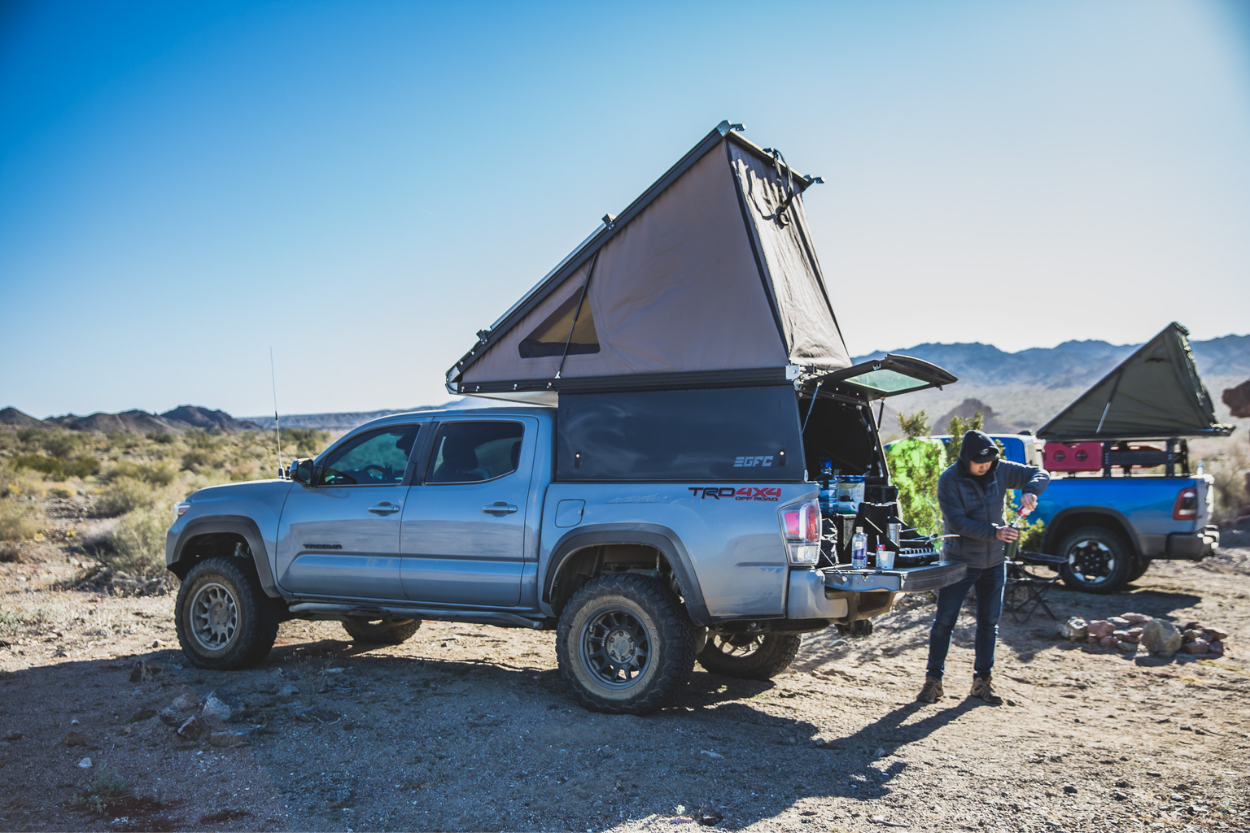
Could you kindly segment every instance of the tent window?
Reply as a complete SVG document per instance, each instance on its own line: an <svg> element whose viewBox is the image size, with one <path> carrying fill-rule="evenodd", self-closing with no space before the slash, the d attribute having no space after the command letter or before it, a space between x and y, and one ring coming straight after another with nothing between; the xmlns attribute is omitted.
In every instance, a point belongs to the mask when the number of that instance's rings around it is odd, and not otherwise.
<svg viewBox="0 0 1250 833"><path fill-rule="evenodd" d="M582 298L582 291L580 287L519 344L519 351L521 358L532 358L564 355L566 342L568 355L597 353L600 349L588 297ZM573 322L580 297L581 301L581 310L576 316L576 327ZM570 328L573 334L570 340Z"/></svg>

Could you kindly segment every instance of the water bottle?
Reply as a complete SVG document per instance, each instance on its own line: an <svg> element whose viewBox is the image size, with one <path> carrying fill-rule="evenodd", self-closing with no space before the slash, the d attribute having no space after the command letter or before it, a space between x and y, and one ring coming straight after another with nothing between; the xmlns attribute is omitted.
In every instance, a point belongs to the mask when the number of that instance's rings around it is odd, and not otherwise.
<svg viewBox="0 0 1250 833"><path fill-rule="evenodd" d="M867 569L867 537L861 527L856 527L856 531L852 539L852 569Z"/></svg>
<svg viewBox="0 0 1250 833"><path fill-rule="evenodd" d="M1004 556L1005 560L1012 561L1016 559L1019 549L1019 538L1016 540L1005 543ZM1008 527L1019 532L1020 521L1026 518L1030 510L1022 510L1017 518Z"/></svg>

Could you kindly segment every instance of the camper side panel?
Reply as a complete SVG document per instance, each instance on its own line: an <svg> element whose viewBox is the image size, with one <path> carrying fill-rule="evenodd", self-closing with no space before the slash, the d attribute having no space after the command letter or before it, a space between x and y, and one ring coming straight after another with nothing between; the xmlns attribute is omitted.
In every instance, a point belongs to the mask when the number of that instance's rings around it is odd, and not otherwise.
<svg viewBox="0 0 1250 833"><path fill-rule="evenodd" d="M796 393L790 385L760 387L580 394L561 393L557 426L557 481L684 481L696 485L707 482L800 482L804 481L803 449Z"/></svg>

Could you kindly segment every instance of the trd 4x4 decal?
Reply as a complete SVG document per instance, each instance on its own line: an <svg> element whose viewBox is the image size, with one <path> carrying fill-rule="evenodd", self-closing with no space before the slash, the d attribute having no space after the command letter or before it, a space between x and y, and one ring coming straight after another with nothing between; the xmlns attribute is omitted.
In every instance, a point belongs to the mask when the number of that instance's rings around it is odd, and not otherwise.
<svg viewBox="0 0 1250 833"><path fill-rule="evenodd" d="M773 487L688 487L694 496L698 496L704 500L709 498L717 500L722 499L740 501L777 502L782 494L781 488Z"/></svg>

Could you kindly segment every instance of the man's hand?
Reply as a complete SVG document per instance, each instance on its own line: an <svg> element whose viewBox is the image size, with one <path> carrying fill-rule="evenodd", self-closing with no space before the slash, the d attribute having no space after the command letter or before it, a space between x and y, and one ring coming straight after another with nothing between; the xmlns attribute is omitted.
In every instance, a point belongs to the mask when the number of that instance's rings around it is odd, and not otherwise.
<svg viewBox="0 0 1250 833"><path fill-rule="evenodd" d="M1030 512L1034 511L1038 503L1037 496L1031 493L1026 493L1021 498L1021 509L1024 511Z"/></svg>
<svg viewBox="0 0 1250 833"><path fill-rule="evenodd" d="M996 535L996 539L1006 542L1016 541L1019 537L1019 531L1009 527L1001 527L997 529Z"/></svg>

